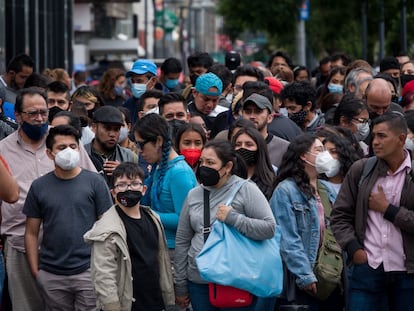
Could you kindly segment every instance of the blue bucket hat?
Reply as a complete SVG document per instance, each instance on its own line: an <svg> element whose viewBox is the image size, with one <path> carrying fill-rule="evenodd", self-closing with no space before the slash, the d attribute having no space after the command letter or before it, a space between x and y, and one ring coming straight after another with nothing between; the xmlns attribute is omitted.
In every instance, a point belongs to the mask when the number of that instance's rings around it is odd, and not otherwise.
<svg viewBox="0 0 414 311"><path fill-rule="evenodd" d="M126 75L127 78L131 76L133 74L141 75L146 73L149 72L155 75L157 74L157 66L151 61L147 59L142 59L135 61L130 71L127 72Z"/></svg>
<svg viewBox="0 0 414 311"><path fill-rule="evenodd" d="M212 73L205 73L207 74L200 75L196 80L196 82L195 87L196 91L208 96L217 96L221 95L223 86L223 84L220 78L216 75ZM213 87L218 89L214 92L210 92L209 89Z"/></svg>

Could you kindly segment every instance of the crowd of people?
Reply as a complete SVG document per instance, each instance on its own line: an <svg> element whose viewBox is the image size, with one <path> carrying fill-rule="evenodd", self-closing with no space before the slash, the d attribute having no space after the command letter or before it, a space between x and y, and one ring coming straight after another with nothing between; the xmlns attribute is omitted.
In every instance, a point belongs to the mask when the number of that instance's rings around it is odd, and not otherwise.
<svg viewBox="0 0 414 311"><path fill-rule="evenodd" d="M62 68L49 68L36 73L32 58L25 54L15 55L0 78L0 186L1 211L0 294L3 310L184 310L203 311L228 310L214 307L209 300L209 287L198 271L196 257L204 247L206 192L211 223L220 220L254 241L273 238L277 228L281 233L280 252L283 262L283 292L276 297L255 297L250 306L236 309L257 311L296 310L301 307L311 310L406 310L414 293L414 255L411 244L414 239L414 176L411 159L414 148L414 64L408 57L385 57L377 70L364 60L353 60L341 53L324 57L315 71L294 63L284 51L275 51L265 67L243 64L239 53L232 51L226 55L225 64L217 64L207 52L197 52L189 56L186 65L173 57L165 60L159 68L149 59L138 59L128 71L110 67L95 85L88 83L86 72L76 72L72 77ZM337 257L338 275L335 280L323 278L317 270L326 251L328 237L332 247L342 251ZM224 205L231 188L247 178L229 206ZM183 79L184 65L188 67L188 83Z"/></svg>

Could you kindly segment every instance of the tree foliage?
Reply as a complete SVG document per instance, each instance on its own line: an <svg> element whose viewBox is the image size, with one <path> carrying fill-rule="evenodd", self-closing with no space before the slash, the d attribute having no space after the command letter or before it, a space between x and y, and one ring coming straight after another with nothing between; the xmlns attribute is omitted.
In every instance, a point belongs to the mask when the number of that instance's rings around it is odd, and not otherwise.
<svg viewBox="0 0 414 311"><path fill-rule="evenodd" d="M385 51L384 56L394 55L402 50L401 41L401 7L403 0L310 0L310 19L306 23L307 44L308 48L317 58L338 51L345 52L353 58L362 58L362 20L364 4L366 1L367 23L367 60L373 63L378 60L379 46L379 23L382 18L380 3L384 3ZM266 34L269 41L268 49L273 50L277 48L283 48L294 55L295 49L296 26L298 19L298 8L301 2L300 0L257 0L253 1L237 0L218 0L218 13L224 17L225 26L224 30L233 40L245 31L254 32L262 32ZM414 45L409 43L414 40L414 33L410 31L414 23L414 1L406 1L407 20L408 51L411 55L414 51Z"/></svg>

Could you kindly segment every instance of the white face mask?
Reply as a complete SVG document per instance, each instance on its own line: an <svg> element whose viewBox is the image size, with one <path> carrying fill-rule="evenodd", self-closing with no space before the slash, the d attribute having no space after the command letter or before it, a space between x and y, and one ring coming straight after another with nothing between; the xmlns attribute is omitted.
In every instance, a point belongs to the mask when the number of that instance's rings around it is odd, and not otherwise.
<svg viewBox="0 0 414 311"><path fill-rule="evenodd" d="M325 174L328 178L336 176L339 172L341 165L339 161L338 160L333 158L329 151L324 151L319 153L316 157L315 164L316 171L320 174Z"/></svg>
<svg viewBox="0 0 414 311"><path fill-rule="evenodd" d="M368 123L358 123L356 124L357 130L358 131L354 134L356 138L358 141L362 141L368 136L370 132L370 128Z"/></svg>
<svg viewBox="0 0 414 311"><path fill-rule="evenodd" d="M71 170L75 168L79 165L80 158L79 151L73 149L69 147L68 147L63 150L59 151L55 156L55 164L64 170Z"/></svg>
<svg viewBox="0 0 414 311"><path fill-rule="evenodd" d="M407 137L405 143L405 148L410 150L413 151L414 149L414 144L413 140Z"/></svg>
<svg viewBox="0 0 414 311"><path fill-rule="evenodd" d="M279 109L279 114L280 112L283 116L288 117L288 110L285 108L283 107Z"/></svg>
<svg viewBox="0 0 414 311"><path fill-rule="evenodd" d="M126 127L121 127L120 131L120 135L118 141L118 142L122 142L125 141L126 137L127 139L128 133L128 128Z"/></svg>

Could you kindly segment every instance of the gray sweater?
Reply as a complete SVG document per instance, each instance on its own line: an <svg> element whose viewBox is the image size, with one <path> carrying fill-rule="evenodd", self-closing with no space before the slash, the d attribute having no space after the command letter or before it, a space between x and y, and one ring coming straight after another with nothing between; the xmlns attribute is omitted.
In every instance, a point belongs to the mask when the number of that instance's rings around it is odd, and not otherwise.
<svg viewBox="0 0 414 311"><path fill-rule="evenodd" d="M182 209L176 236L176 243L174 263L175 271L174 281L177 296L183 296L188 293L187 284L187 280L197 283L207 283L200 276L196 263L195 258L202 248L204 244L204 236L202 231L204 224L204 217L203 186L198 186L189 192ZM231 205L233 208L227 216L225 223L234 227L247 237L256 240L262 240L272 238L274 235L276 223L268 202L265 197L256 185L252 182L246 182L236 194ZM242 178L234 175L220 188L204 187L210 191L210 224L216 219L216 214L219 205L224 204L229 197L231 187Z"/></svg>

